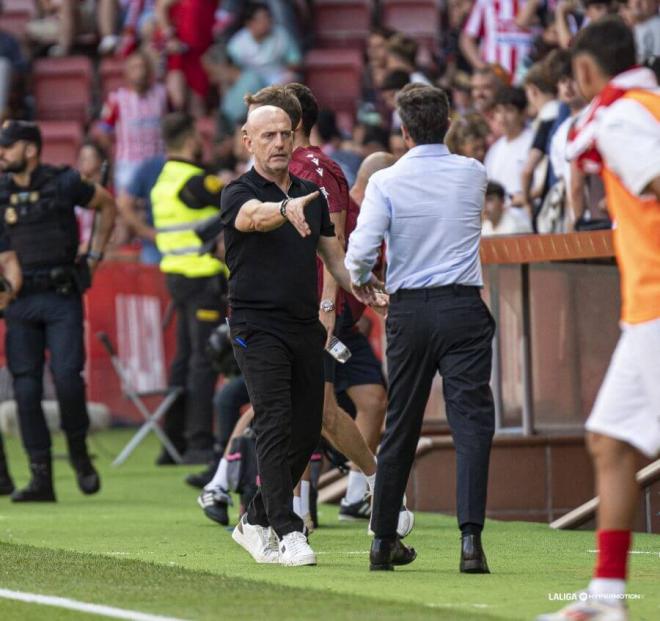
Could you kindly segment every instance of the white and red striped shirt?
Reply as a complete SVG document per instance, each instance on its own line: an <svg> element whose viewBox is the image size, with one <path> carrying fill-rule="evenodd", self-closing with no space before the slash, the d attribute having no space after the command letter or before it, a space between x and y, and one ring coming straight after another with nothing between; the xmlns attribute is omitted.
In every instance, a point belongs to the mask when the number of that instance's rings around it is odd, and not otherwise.
<svg viewBox="0 0 660 621"><path fill-rule="evenodd" d="M530 51L533 39L536 33L533 29L521 29L516 23L516 18L525 4L525 0L476 0L465 26L464 31L467 35L480 42L481 56L485 62L499 64L514 77L518 66Z"/></svg>
<svg viewBox="0 0 660 621"><path fill-rule="evenodd" d="M116 149L115 160L129 162L140 162L165 152L161 134L160 123L162 118L167 112L167 97L165 87L160 84L155 84L142 96L134 90L122 87L110 94L101 114L101 121L107 126L114 129Z"/></svg>

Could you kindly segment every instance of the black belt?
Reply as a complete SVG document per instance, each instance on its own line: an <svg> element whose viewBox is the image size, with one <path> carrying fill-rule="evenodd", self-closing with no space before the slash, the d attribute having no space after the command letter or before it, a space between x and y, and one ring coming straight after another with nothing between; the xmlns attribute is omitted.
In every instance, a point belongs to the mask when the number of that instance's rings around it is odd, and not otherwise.
<svg viewBox="0 0 660 621"><path fill-rule="evenodd" d="M390 295L390 301L397 302L407 300L427 300L440 297L480 297L480 287L454 284L444 286L414 289L400 289Z"/></svg>

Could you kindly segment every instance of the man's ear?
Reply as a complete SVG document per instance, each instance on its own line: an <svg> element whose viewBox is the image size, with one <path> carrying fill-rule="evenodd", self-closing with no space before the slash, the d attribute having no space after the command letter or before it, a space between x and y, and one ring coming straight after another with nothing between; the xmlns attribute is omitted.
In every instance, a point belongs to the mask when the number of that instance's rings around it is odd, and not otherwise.
<svg viewBox="0 0 660 621"><path fill-rule="evenodd" d="M34 158L38 157L39 153L39 151L37 145L33 143L27 143L26 145L26 149L25 153L26 157L30 158Z"/></svg>
<svg viewBox="0 0 660 621"><path fill-rule="evenodd" d="M252 141L249 135L246 131L243 131L242 136L242 140L243 144L247 151L251 154L253 154L252 148Z"/></svg>

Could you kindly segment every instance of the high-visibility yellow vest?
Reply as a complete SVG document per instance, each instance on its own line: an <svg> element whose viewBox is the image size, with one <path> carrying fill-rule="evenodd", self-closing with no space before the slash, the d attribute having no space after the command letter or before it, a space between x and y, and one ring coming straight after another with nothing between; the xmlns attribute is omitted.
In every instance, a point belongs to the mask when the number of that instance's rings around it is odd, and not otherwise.
<svg viewBox="0 0 660 621"><path fill-rule="evenodd" d="M217 207L210 206L199 209L189 208L179 197L179 193L190 178L204 173L203 169L190 163L177 160L169 160L165 164L159 177L150 194L154 224L156 231L156 245L163 256L160 263L160 270L166 273L180 274L190 278L206 277L229 271L224 263L208 254L200 255L201 241L195 233L193 229L203 221L217 215Z"/></svg>

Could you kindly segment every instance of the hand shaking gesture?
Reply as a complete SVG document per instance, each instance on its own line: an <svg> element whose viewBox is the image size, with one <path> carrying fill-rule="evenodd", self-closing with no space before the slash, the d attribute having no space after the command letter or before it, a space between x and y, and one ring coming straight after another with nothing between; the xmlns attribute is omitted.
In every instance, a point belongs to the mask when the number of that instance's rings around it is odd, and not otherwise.
<svg viewBox="0 0 660 621"><path fill-rule="evenodd" d="M319 196L319 191L315 191L307 195L291 199L286 206L286 217L296 229L302 237L306 237L311 234L311 230L305 218L304 211L306 206Z"/></svg>

